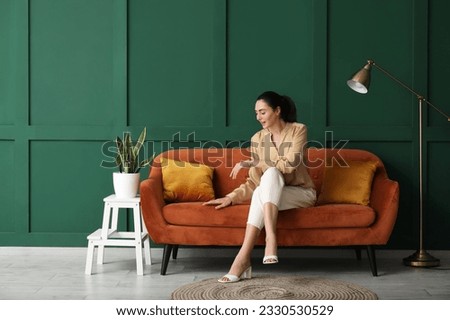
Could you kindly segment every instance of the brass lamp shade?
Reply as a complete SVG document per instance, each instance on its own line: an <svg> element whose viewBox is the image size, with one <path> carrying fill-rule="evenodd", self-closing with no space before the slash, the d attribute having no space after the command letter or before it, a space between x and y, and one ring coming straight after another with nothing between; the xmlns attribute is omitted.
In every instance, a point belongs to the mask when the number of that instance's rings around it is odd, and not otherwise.
<svg viewBox="0 0 450 320"><path fill-rule="evenodd" d="M368 63L349 80L347 81L347 85L353 90L357 92L362 94L366 94L368 91L370 83L371 75L371 68L372 64L369 60Z"/></svg>

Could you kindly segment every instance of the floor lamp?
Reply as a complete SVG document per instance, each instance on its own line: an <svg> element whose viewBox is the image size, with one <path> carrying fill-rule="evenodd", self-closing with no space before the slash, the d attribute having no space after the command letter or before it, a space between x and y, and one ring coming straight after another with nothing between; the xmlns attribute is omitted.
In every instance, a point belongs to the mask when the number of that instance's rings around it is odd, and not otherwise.
<svg viewBox="0 0 450 320"><path fill-rule="evenodd" d="M434 267L440 265L440 260L427 253L423 246L423 160L422 141L423 143L422 130L423 125L422 114L422 108L423 102L430 106L450 121L450 117L427 100L422 96L396 78L387 71L376 64L373 60L368 60L366 65L349 80L347 81L347 85L356 92L364 94L368 92L368 91L372 66L376 68L416 96L418 100L419 110L419 206L419 218L420 248L412 255L403 259L405 265L417 267Z"/></svg>

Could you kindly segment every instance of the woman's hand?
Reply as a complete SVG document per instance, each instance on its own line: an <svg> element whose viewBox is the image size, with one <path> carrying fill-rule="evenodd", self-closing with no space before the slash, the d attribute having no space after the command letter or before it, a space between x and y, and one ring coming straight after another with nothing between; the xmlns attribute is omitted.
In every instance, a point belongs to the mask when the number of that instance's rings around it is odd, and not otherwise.
<svg viewBox="0 0 450 320"><path fill-rule="evenodd" d="M238 162L233 168L230 174L230 176L232 179L236 179L237 176L240 170L244 167L242 162Z"/></svg>
<svg viewBox="0 0 450 320"><path fill-rule="evenodd" d="M220 209L231 205L232 203L231 198L227 197L222 197L224 198L220 198L208 201L208 202L203 203L203 205L216 205L215 209Z"/></svg>

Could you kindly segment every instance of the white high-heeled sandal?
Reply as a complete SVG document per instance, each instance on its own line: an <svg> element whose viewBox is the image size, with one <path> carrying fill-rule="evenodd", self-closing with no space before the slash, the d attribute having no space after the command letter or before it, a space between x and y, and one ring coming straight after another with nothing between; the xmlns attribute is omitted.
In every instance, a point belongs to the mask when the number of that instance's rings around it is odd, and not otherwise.
<svg viewBox="0 0 450 320"><path fill-rule="evenodd" d="M231 275L233 274L227 274L222 277L223 278L218 279L218 282L223 283L231 283L240 281L242 279L251 279L252 275L252 267L250 266L240 275L242 276Z"/></svg>
<svg viewBox="0 0 450 320"><path fill-rule="evenodd" d="M267 255L269 256L264 256L263 260L263 264L275 264L279 262L278 259L279 258L275 255Z"/></svg>

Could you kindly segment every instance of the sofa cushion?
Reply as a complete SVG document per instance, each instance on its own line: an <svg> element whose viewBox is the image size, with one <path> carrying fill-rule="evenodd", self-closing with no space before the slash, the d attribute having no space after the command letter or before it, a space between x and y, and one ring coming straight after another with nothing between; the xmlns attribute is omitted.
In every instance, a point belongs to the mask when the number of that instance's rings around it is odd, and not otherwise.
<svg viewBox="0 0 450 320"><path fill-rule="evenodd" d="M342 203L366 205L369 205L372 181L378 164L374 161L348 161L348 166L341 165L338 163L334 162L332 166L326 166L321 189L317 202L317 204L331 204Z"/></svg>
<svg viewBox="0 0 450 320"><path fill-rule="evenodd" d="M292 209L280 211L277 224L280 229L317 228L350 227L369 227L375 220L376 215L373 209L367 206L351 204L332 204L327 205L305 208ZM169 204L163 207L163 216L167 223L175 225L188 226L201 226L238 227L245 228L247 220L249 204L234 205L218 210L211 206L203 206L201 202L190 202L188 203L175 203Z"/></svg>
<svg viewBox="0 0 450 320"><path fill-rule="evenodd" d="M212 181L214 169L204 164L194 163L163 158L161 162L164 200L171 202L204 201L214 199L214 191Z"/></svg>

